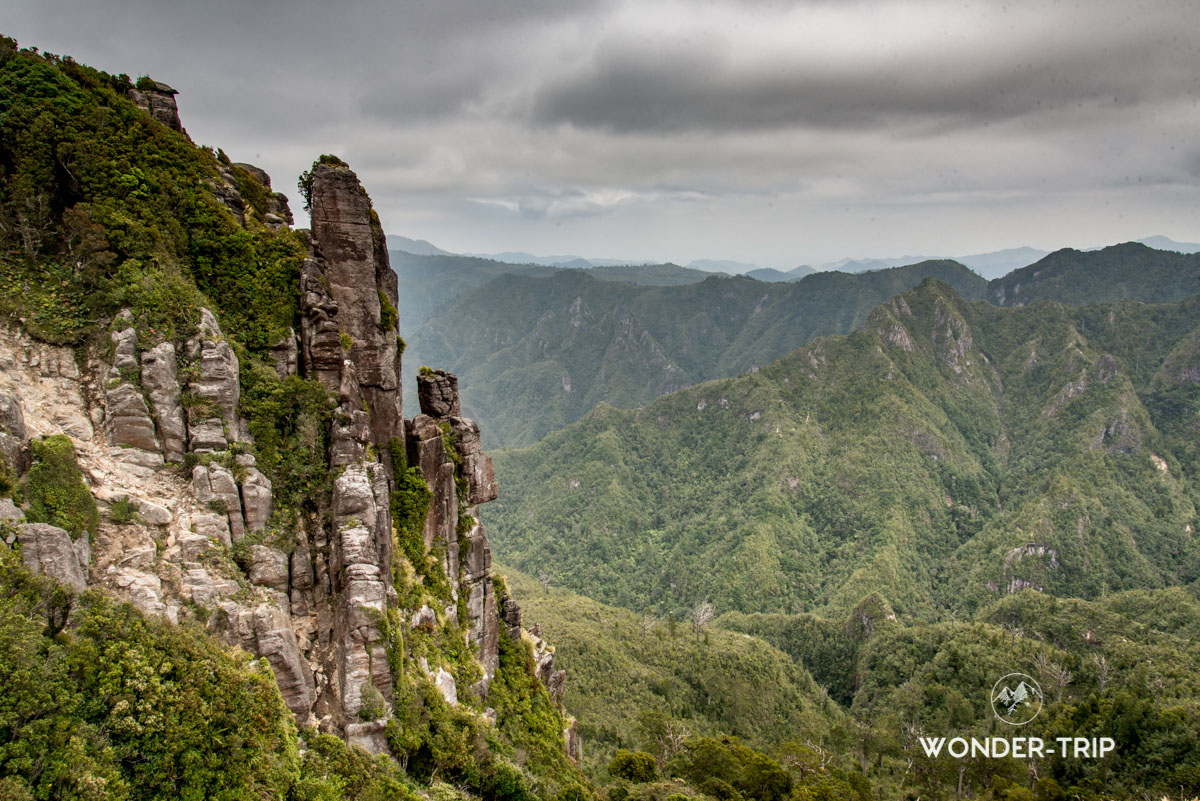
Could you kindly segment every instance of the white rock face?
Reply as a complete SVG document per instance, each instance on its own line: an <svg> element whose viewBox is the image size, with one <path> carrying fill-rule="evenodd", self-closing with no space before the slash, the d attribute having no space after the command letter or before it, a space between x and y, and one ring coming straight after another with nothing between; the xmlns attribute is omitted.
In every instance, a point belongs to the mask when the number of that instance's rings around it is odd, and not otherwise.
<svg viewBox="0 0 1200 801"><path fill-rule="evenodd" d="M177 376L177 355L174 346L168 342L162 342L141 355L141 381L153 407L154 419L161 441L163 455L166 461L175 462L182 461L186 447L186 434L179 382Z"/></svg>
<svg viewBox="0 0 1200 801"><path fill-rule="evenodd" d="M237 440L240 430L237 408L240 396L239 361L226 340L213 314L207 309L202 309L198 333L186 344L185 355L190 363L195 377L189 381L189 389L200 403L196 408L202 410L188 428L190 450L199 453L221 451Z"/></svg>
<svg viewBox="0 0 1200 801"><path fill-rule="evenodd" d="M18 526L17 539L21 546L21 553L25 564L32 572L49 576L79 591L86 589L85 567L80 565L80 557L67 531L55 526L42 523L26 523ZM80 538L86 540L86 534Z"/></svg>
<svg viewBox="0 0 1200 801"><path fill-rule="evenodd" d="M440 667L435 677L435 684L446 702L451 705L458 705L457 693L455 681L452 675L443 668Z"/></svg>

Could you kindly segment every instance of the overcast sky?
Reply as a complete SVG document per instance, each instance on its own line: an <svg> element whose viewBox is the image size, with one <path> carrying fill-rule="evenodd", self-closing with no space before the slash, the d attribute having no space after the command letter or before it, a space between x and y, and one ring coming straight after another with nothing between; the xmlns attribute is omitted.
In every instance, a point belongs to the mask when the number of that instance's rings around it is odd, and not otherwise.
<svg viewBox="0 0 1200 801"><path fill-rule="evenodd" d="M463 252L523 251L656 260L734 259L782 268L850 256L961 255L1015 246L1084 247L1160 234L1200 242L1200 4L1194 0L989 1L715 0L708 2L513 0L506 2L256 2L252 0L0 0L0 33L115 73L149 74L176 87L183 124L195 140L266 168L297 210L295 179L321 152L334 152L349 161L371 194L387 230Z"/></svg>

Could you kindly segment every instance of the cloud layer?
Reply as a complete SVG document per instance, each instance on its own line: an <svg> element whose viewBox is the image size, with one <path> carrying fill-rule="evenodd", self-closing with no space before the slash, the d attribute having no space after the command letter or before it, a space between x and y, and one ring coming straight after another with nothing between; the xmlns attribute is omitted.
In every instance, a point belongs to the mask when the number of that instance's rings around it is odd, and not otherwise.
<svg viewBox="0 0 1200 801"><path fill-rule="evenodd" d="M463 251L519 250L662 259L732 258L782 266L846 255L974 252L1013 245L1088 245L1158 233L1199 240L1200 198L1200 8L1192 0L1072 3L917 0L770 2L763 0L464 3L185 2L45 0L9 11L4 32L26 44L65 53L114 72L149 73L179 89L183 120L194 138L266 167L284 192L318 152L338 152L358 170L390 230Z"/></svg>

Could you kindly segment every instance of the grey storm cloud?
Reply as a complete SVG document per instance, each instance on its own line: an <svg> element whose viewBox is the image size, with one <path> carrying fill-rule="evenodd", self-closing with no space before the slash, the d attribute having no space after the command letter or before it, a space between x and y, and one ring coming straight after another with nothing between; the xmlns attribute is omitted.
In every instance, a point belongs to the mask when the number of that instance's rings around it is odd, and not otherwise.
<svg viewBox="0 0 1200 801"><path fill-rule="evenodd" d="M392 230L459 250L587 251L593 242L610 256L797 261L794 230L802 229L804 248L829 255L948 248L961 239L964 253L1017 244L1093 244L1119 230L1200 238L1200 176L1195 133L1200 123L1200 4L1192 0L1007 0L709 0L516 0L502 4L445 0L258 0L0 0L0 32L113 72L148 73L177 87L183 123L195 139L265 167L285 193L318 153L334 152L351 161Z"/></svg>
<svg viewBox="0 0 1200 801"><path fill-rule="evenodd" d="M984 124L1086 105L1117 110L1166 99L1197 98L1200 75L1193 60L1200 30L1186 31L1189 41L1155 26L1138 31L1105 30L1086 40L1072 40L1065 30L1041 31L1036 41L1010 41L987 52L973 42L957 43L937 51L911 53L888 64L866 52L840 61L786 54L736 64L727 49L677 45L651 50L636 42L616 42L598 50L585 66L538 89L532 116L542 124L567 124L615 131L654 132L749 130L796 127L872 128L940 120L950 124Z"/></svg>

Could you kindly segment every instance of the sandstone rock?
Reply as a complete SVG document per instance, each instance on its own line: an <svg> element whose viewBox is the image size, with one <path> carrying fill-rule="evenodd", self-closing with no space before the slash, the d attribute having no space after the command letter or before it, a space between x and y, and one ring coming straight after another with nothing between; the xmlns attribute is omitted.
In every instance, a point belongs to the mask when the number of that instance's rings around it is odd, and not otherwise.
<svg viewBox="0 0 1200 801"><path fill-rule="evenodd" d="M203 567L195 566L188 568L183 574L182 588L184 596L189 598L196 604L209 608L217 607L223 600L232 597L240 589L236 581L215 576Z"/></svg>
<svg viewBox="0 0 1200 801"><path fill-rule="evenodd" d="M450 562L450 575L457 576L458 549L457 544L458 502L455 481L455 468L445 448L440 427L434 419L426 415L420 415L408 426L410 459L415 454L415 461L433 496L424 531L426 548L439 539L447 544L447 555Z"/></svg>
<svg viewBox="0 0 1200 801"><path fill-rule="evenodd" d="M453 676L443 668L439 668L435 678L435 683L439 691L447 703L453 706L458 704L456 685Z"/></svg>
<svg viewBox="0 0 1200 801"><path fill-rule="evenodd" d="M84 570L81 566L79 556L68 533L62 529L45 523L25 523L18 526L17 538L20 543L23 561L32 572L46 575L79 591L85 590L87 585Z"/></svg>
<svg viewBox="0 0 1200 801"><path fill-rule="evenodd" d="M332 555L335 593L340 591L340 602L335 613L341 680L340 694L342 710L347 717L353 718L361 707L362 687L370 681L387 699L391 694L391 678L378 621L385 610L390 586L390 572L380 568L390 563L390 551L380 552L383 541L391 544L390 521L387 517L386 479L381 465L357 463L349 466L333 484L333 514L338 533ZM385 495L379 495L381 479ZM386 531L380 531L381 523L386 523Z"/></svg>
<svg viewBox="0 0 1200 801"><path fill-rule="evenodd" d="M148 394L154 413L154 418L162 444L162 452L166 461L175 462L182 461L186 446L186 433L176 368L177 360L175 348L170 342L164 342L141 354L141 382Z"/></svg>
<svg viewBox="0 0 1200 801"><path fill-rule="evenodd" d="M189 446L192 451L200 453L224 450L230 442L236 441L240 427L237 410L240 395L238 359L227 342L215 318L208 309L201 309L201 319L197 334L188 341L185 352L196 377L189 382L189 388L199 403L189 413Z"/></svg>
<svg viewBox="0 0 1200 801"><path fill-rule="evenodd" d="M135 376L139 369L137 350L137 335L135 327L130 326L119 330L115 330L109 335L113 345L113 367L118 373L119 378L122 374ZM132 322L132 314L126 309L119 314L114 322L115 325Z"/></svg>
<svg viewBox="0 0 1200 801"><path fill-rule="evenodd" d="M92 560L92 552L90 540L86 533L76 539L72 544L82 573L86 581L89 571L89 566Z"/></svg>
<svg viewBox="0 0 1200 801"><path fill-rule="evenodd" d="M564 746L568 757L577 765L581 765L583 760L583 752L582 739L578 733L576 722L572 717L564 730Z"/></svg>
<svg viewBox="0 0 1200 801"><path fill-rule="evenodd" d="M233 542L229 527L229 519L227 514L208 511L209 512L199 512L192 514L191 519L192 531L208 540L219 542L226 546L231 546Z"/></svg>
<svg viewBox="0 0 1200 801"><path fill-rule="evenodd" d="M312 171L312 239L320 254L330 293L339 306L339 328L355 339L349 358L356 364L362 383L387 389L398 388L398 377L388 356L394 357L396 345L394 328L385 335L381 328L381 312L379 279L382 273L390 270L388 264L377 264L371 221L371 203L353 171L345 167L318 163Z"/></svg>
<svg viewBox="0 0 1200 801"><path fill-rule="evenodd" d="M180 558L185 561L196 561L212 548L213 538L204 534L192 532L184 532L179 535L177 545L180 550Z"/></svg>
<svg viewBox="0 0 1200 801"><path fill-rule="evenodd" d="M553 701L557 704L561 704L565 691L565 686L566 670L558 670L550 675L549 679L545 684Z"/></svg>
<svg viewBox="0 0 1200 801"><path fill-rule="evenodd" d="M317 377L328 390L337 392L341 384L341 371L345 356L341 346L340 333L336 319L339 307L330 293L329 283L315 259L306 259L301 268L301 309L304 314L301 321L301 354L306 374Z"/></svg>
<svg viewBox="0 0 1200 801"><path fill-rule="evenodd" d="M362 723L348 724L345 729L347 744L359 746L373 755L390 754L385 734L386 720L378 720Z"/></svg>
<svg viewBox="0 0 1200 801"><path fill-rule="evenodd" d="M421 413L435 418L454 417L461 417L461 406L459 401L457 376L444 370L422 370L418 374L418 397Z"/></svg>
<svg viewBox="0 0 1200 801"><path fill-rule="evenodd" d="M346 465L363 461L366 455L367 445L371 442L370 415L367 411L367 406L363 398L354 365L347 360L342 369L339 387L339 407L335 413L330 436L330 463L335 466Z"/></svg>
<svg viewBox="0 0 1200 801"><path fill-rule="evenodd" d="M514 600L508 597L505 597L498 600L498 604L501 618L507 626L507 632L510 638L514 642L519 644L521 640L521 612L519 604Z"/></svg>
<svg viewBox="0 0 1200 801"><path fill-rule="evenodd" d="M253 622L257 654L267 659L273 670L285 703L297 718L297 722L302 725L307 724L313 701L313 677L307 664L300 654L295 634L289 624L288 616L279 608L265 604L254 609Z"/></svg>
<svg viewBox="0 0 1200 801"><path fill-rule="evenodd" d="M221 181L209 181L208 185L216 199L232 213L240 225L245 226L246 204L238 189L236 175L228 166L222 166L220 172Z"/></svg>
<svg viewBox="0 0 1200 801"><path fill-rule="evenodd" d="M305 616L311 613L314 577L310 553L307 547L300 546L295 549L290 556L290 577L291 587L290 600L293 616Z"/></svg>
<svg viewBox="0 0 1200 801"><path fill-rule="evenodd" d="M146 524L160 527L169 525L173 519L173 515L166 507L150 501L142 499L136 499L139 515Z"/></svg>
<svg viewBox="0 0 1200 801"><path fill-rule="evenodd" d="M192 473L192 486L198 502L212 512L226 517L231 541L236 543L244 536L244 524L239 493L232 472L227 468L214 463L209 465L199 464L194 467Z"/></svg>
<svg viewBox="0 0 1200 801"><path fill-rule="evenodd" d="M475 422L469 419L458 417L450 418L451 430L457 440L457 449L461 457L462 463L461 472L468 482L467 504L476 505L494 500L498 495L498 486L495 479L492 460L483 452L479 428Z"/></svg>
<svg viewBox="0 0 1200 801"><path fill-rule="evenodd" d="M145 82L140 87L127 90L128 97L139 107L149 113L152 117L173 130L186 135L180 121L175 95L179 93L163 82L151 81L148 86Z"/></svg>
<svg viewBox="0 0 1200 801"><path fill-rule="evenodd" d="M113 574L113 581L124 593L137 609L147 615L160 616L165 613L165 606L162 602L162 584L160 579L154 575L133 567L110 568Z"/></svg>
<svg viewBox="0 0 1200 801"><path fill-rule="evenodd" d="M293 216L286 195L273 191L269 196L267 212L264 216L268 227L282 227L293 223ZM252 164L244 163L236 163L232 166L243 168L252 174L256 180L269 190L272 188L270 176L265 170ZM274 217L278 224L273 226L270 217Z"/></svg>
<svg viewBox="0 0 1200 801"><path fill-rule="evenodd" d="M289 560L287 555L278 549L260 545L253 545L250 549L250 564L249 579L251 583L284 592L288 590L289 572Z"/></svg>
<svg viewBox="0 0 1200 801"><path fill-rule="evenodd" d="M283 379L290 375L298 375L298 359L299 353L296 334L293 329L289 329L288 333L282 340L271 347L269 352L272 363L278 376Z"/></svg>
<svg viewBox="0 0 1200 801"><path fill-rule="evenodd" d="M22 521L25 517L23 511L18 508L14 503L11 498L0 498L0 521Z"/></svg>
<svg viewBox="0 0 1200 801"><path fill-rule="evenodd" d="M271 514L272 506L272 484L263 473L253 466L245 467L241 484L241 495L245 525L251 532L259 532L264 530Z"/></svg>
<svg viewBox="0 0 1200 801"><path fill-rule="evenodd" d="M22 473L26 467L22 454L23 445L28 436L21 405L18 397L0 393L0 459L17 473Z"/></svg>
<svg viewBox="0 0 1200 801"><path fill-rule="evenodd" d="M137 384L121 383L107 391L106 396L107 417L110 441L115 445L125 446L156 454L160 453L153 422L150 417L149 410ZM157 461L161 464L161 455Z"/></svg>
<svg viewBox="0 0 1200 801"><path fill-rule="evenodd" d="M320 260L310 275L338 307L336 329L349 345L345 358L354 364L364 400L370 409L371 441L378 446L385 447L392 437L404 438L400 391L400 362L395 315L397 277L389 265L386 244L377 219L372 216L370 201L355 175L348 167L321 163L312 169L312 244ZM321 327L319 315L310 314L309 334L323 337L308 347L315 357L331 349L327 327ZM331 389L335 388L331 376L321 378ZM326 354L324 360L331 361L332 354ZM314 301L322 293L314 291Z"/></svg>

